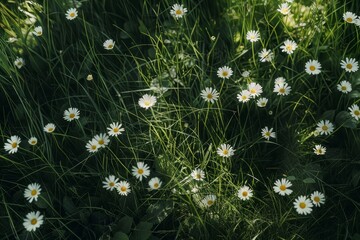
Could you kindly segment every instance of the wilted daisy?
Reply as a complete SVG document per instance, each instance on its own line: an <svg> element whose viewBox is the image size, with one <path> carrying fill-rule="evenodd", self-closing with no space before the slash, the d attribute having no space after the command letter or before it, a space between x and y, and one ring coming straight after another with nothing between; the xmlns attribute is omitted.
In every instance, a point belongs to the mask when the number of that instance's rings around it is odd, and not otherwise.
<svg viewBox="0 0 360 240"><path fill-rule="evenodd" d="M157 103L157 98L155 96L147 94L143 95L139 100L138 103L140 106L141 107L146 109L150 108L155 105L156 101Z"/></svg>
<svg viewBox="0 0 360 240"><path fill-rule="evenodd" d="M235 151L231 145L227 144L221 144L219 148L217 148L217 153L219 156L227 158L233 156Z"/></svg>
<svg viewBox="0 0 360 240"><path fill-rule="evenodd" d="M143 162L137 162L137 165L132 167L132 172L133 176L134 176L141 181L142 181L143 176L145 178L147 178L150 174L149 166Z"/></svg>
<svg viewBox="0 0 360 240"><path fill-rule="evenodd" d="M257 42L260 38L260 33L257 31L252 30L248 31L246 35L246 39L250 41L251 42Z"/></svg>
<svg viewBox="0 0 360 240"><path fill-rule="evenodd" d="M282 83L284 84L276 84L274 87L273 93L274 92L278 94L276 95L280 95L284 96L290 94L291 90L291 87L286 83Z"/></svg>
<svg viewBox="0 0 360 240"><path fill-rule="evenodd" d="M296 49L298 47L295 41L290 40L286 40L282 46L280 47L282 50L282 52L286 52L288 54L292 54Z"/></svg>
<svg viewBox="0 0 360 240"><path fill-rule="evenodd" d="M248 186L245 185L241 187L238 191L237 195L240 199L246 201L244 200L249 200L253 195L253 190L248 187Z"/></svg>
<svg viewBox="0 0 360 240"><path fill-rule="evenodd" d="M104 148L105 147L109 144L110 140L108 136L106 135L108 134L102 133L101 134L95 135L93 139L97 141L99 146Z"/></svg>
<svg viewBox="0 0 360 240"><path fill-rule="evenodd" d="M292 183L288 180L286 178L282 178L281 180L279 179L275 181L275 186L273 188L275 192L283 196L288 195L290 195L293 191L290 189L288 188L292 186Z"/></svg>
<svg viewBox="0 0 360 240"><path fill-rule="evenodd" d="M295 201L293 204L294 204L294 207L298 213L299 214L306 215L311 213L313 205L310 199L309 199L305 196L299 196Z"/></svg>
<svg viewBox="0 0 360 240"><path fill-rule="evenodd" d="M266 140L270 140L270 138L276 138L276 134L277 133L273 132L273 128L268 129L267 125L266 127L262 128L261 133L263 138L268 139Z"/></svg>
<svg viewBox="0 0 360 240"><path fill-rule="evenodd" d="M191 173L191 177L195 180L199 181L203 181L205 177L205 172L203 170L196 168L198 169L194 169Z"/></svg>
<svg viewBox="0 0 360 240"><path fill-rule="evenodd" d="M334 130L334 127L332 123L328 120L321 120L317 125L316 131L320 132L318 133L322 135L327 135L331 134Z"/></svg>
<svg viewBox="0 0 360 240"><path fill-rule="evenodd" d="M106 40L103 44L103 47L107 50L109 50L113 49L114 45L115 47L115 42L111 39Z"/></svg>
<svg viewBox="0 0 360 240"><path fill-rule="evenodd" d="M217 71L217 76L220 78L224 79L228 79L232 76L233 72L231 68L227 66L222 66L224 67L220 67Z"/></svg>
<svg viewBox="0 0 360 240"><path fill-rule="evenodd" d="M24 197L31 203L33 201L37 201L38 197L40 194L41 190L41 186L37 183L33 183L28 185L24 192Z"/></svg>
<svg viewBox="0 0 360 240"><path fill-rule="evenodd" d="M76 108L70 108L66 110L65 109L63 116L64 114L63 118L68 121L73 121L75 119L79 119L80 111Z"/></svg>
<svg viewBox="0 0 360 240"><path fill-rule="evenodd" d="M17 57L14 62L14 65L19 69L21 69L25 64L25 62L23 58L19 57Z"/></svg>
<svg viewBox="0 0 360 240"><path fill-rule="evenodd" d="M162 184L161 180L157 177L153 177L153 179L152 177L148 183L149 186L151 190L156 190L160 188Z"/></svg>
<svg viewBox="0 0 360 240"><path fill-rule="evenodd" d="M43 130L48 133L50 133L54 132L54 131L56 127L53 123L48 123L48 124L44 126Z"/></svg>
<svg viewBox="0 0 360 240"><path fill-rule="evenodd" d="M320 63L316 60L308 60L310 61L306 62L305 66L305 70L308 74L312 75L316 75L320 73L321 72L321 68L322 68Z"/></svg>
<svg viewBox="0 0 360 240"><path fill-rule="evenodd" d="M275 85L278 84L285 84L286 83L286 79L283 77L279 77L274 80Z"/></svg>
<svg viewBox="0 0 360 240"><path fill-rule="evenodd" d="M66 14L65 14L67 19L70 20L71 20L75 19L78 15L77 9L75 8L71 8L67 10Z"/></svg>
<svg viewBox="0 0 360 240"><path fill-rule="evenodd" d="M244 103L249 101L251 97L251 95L249 91L247 90L243 90L238 94L237 95L237 100L238 98L239 102L243 102Z"/></svg>
<svg viewBox="0 0 360 240"><path fill-rule="evenodd" d="M120 181L120 182L116 184L116 188L119 194L125 196L126 196L131 192L130 185L127 181Z"/></svg>
<svg viewBox="0 0 360 240"><path fill-rule="evenodd" d="M122 129L122 124L117 122L114 122L109 125L111 126L107 128L109 136L117 136L121 134L126 130L123 127Z"/></svg>
<svg viewBox="0 0 360 240"><path fill-rule="evenodd" d="M261 98L259 99L258 99L256 104L257 104L258 107L265 107L267 105L268 99L266 98Z"/></svg>
<svg viewBox="0 0 360 240"><path fill-rule="evenodd" d="M101 182L103 183L103 188L106 188L106 190L110 190L111 191L116 188L117 182L118 184L119 179L117 178L113 175L109 175L109 177L105 177L105 181Z"/></svg>
<svg viewBox="0 0 360 240"><path fill-rule="evenodd" d="M263 49L262 50L259 54L258 52L258 54L260 58L260 61L263 62L268 62L272 61L272 60L274 56L274 55L271 50Z"/></svg>
<svg viewBox="0 0 360 240"><path fill-rule="evenodd" d="M36 26L38 27L35 27L33 32L31 33L36 36L41 36L43 34L43 30L41 26Z"/></svg>
<svg viewBox="0 0 360 240"><path fill-rule="evenodd" d="M314 191L311 195L310 197L312 201L312 202L315 206L320 207L320 205L325 203L325 198L324 194L318 191Z"/></svg>
<svg viewBox="0 0 360 240"><path fill-rule="evenodd" d="M359 120L360 118L360 113L359 106L355 104L352 105L352 106L348 108L352 117L353 117L357 120Z"/></svg>
<svg viewBox="0 0 360 240"><path fill-rule="evenodd" d="M250 92L250 96L254 98L258 96L260 96L260 95L263 91L261 85L257 83L251 82L252 83L248 84L248 91Z"/></svg>
<svg viewBox="0 0 360 240"><path fill-rule="evenodd" d="M337 85L337 89L341 92L346 94L352 91L352 86L350 82L343 80L345 81L341 81L340 84Z"/></svg>
<svg viewBox="0 0 360 240"><path fill-rule="evenodd" d="M217 199L215 195L211 194L212 195L206 195L201 201L201 206L204 207L210 207L215 203L216 199Z"/></svg>
<svg viewBox="0 0 360 240"><path fill-rule="evenodd" d="M345 21L348 23L354 23L355 21L358 17L357 15L351 12L345 12L343 15L344 22Z"/></svg>
<svg viewBox="0 0 360 240"><path fill-rule="evenodd" d="M354 72L358 71L359 68L358 63L356 60L357 59L351 58L346 58L346 59L341 61L341 67L347 72Z"/></svg>
<svg viewBox="0 0 360 240"><path fill-rule="evenodd" d="M99 145L97 140L93 139L89 141L86 145L87 151L91 152L89 153L94 153L98 151L100 147L100 145Z"/></svg>
<svg viewBox="0 0 360 240"><path fill-rule="evenodd" d="M315 154L318 155L325 155L326 151L326 147L325 147L321 145L315 145L315 147L313 149Z"/></svg>
<svg viewBox="0 0 360 240"><path fill-rule="evenodd" d="M20 142L21 144L21 138L19 136L13 135L15 136L11 136L10 139L7 139L7 144L6 142L4 146L5 152L6 150L9 154L13 154L17 152L19 147Z"/></svg>
<svg viewBox="0 0 360 240"><path fill-rule="evenodd" d="M93 79L93 75L92 74L88 74L86 78L87 81L92 81Z"/></svg>
<svg viewBox="0 0 360 240"><path fill-rule="evenodd" d="M277 10L278 11L282 14L284 15L288 15L290 12L290 6L286 3L282 3Z"/></svg>
<svg viewBox="0 0 360 240"><path fill-rule="evenodd" d="M205 90L202 90L201 92L201 96L205 101L213 103L218 100L219 94L216 89L210 88L212 87L208 88L206 86Z"/></svg>
<svg viewBox="0 0 360 240"><path fill-rule="evenodd" d="M7 42L12 43L16 42L18 39L15 37L11 37L9 38L8 38Z"/></svg>
<svg viewBox="0 0 360 240"><path fill-rule="evenodd" d="M31 137L28 141L29 144L33 146L37 144L38 142L37 138L35 137Z"/></svg>
<svg viewBox="0 0 360 240"><path fill-rule="evenodd" d="M246 78L250 76L250 71L246 70L244 70L241 74L242 77Z"/></svg>
<svg viewBox="0 0 360 240"><path fill-rule="evenodd" d="M174 4L172 7L171 11L170 9L170 13L174 18L179 19L177 18L182 18L187 12L187 8L184 8L182 4L181 5L179 4Z"/></svg>
<svg viewBox="0 0 360 240"><path fill-rule="evenodd" d="M30 231L34 231L42 225L44 221L43 219L43 215L41 215L39 211L34 212L34 211L27 214L25 219L24 220L23 225L27 231L32 232Z"/></svg>

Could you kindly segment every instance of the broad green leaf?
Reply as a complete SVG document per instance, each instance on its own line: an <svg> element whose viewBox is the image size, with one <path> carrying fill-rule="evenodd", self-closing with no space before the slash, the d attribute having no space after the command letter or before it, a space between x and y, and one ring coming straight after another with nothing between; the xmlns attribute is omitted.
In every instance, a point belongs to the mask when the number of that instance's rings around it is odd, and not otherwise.
<svg viewBox="0 0 360 240"><path fill-rule="evenodd" d="M132 235L130 237L131 240L147 240L150 236L152 232L151 229L153 225L152 223L146 222L140 222L135 228Z"/></svg>
<svg viewBox="0 0 360 240"><path fill-rule="evenodd" d="M133 218L128 216L124 216L119 220L114 228L115 231L120 231L124 233L129 234L131 230L131 227L133 223Z"/></svg>
<svg viewBox="0 0 360 240"><path fill-rule="evenodd" d="M291 181L297 180L296 179L296 177L294 176L287 176L287 179Z"/></svg>
<svg viewBox="0 0 360 240"><path fill-rule="evenodd" d="M118 233L117 231L111 239L112 240L127 240L130 238L127 236L128 235L120 231Z"/></svg>
<svg viewBox="0 0 360 240"><path fill-rule="evenodd" d="M326 111L322 114L321 119L324 119L332 121L334 119L335 115L335 110L329 110L327 111Z"/></svg>
<svg viewBox="0 0 360 240"><path fill-rule="evenodd" d="M357 122L350 114L350 113L346 111L342 111L338 113L335 119L336 124L343 127L352 129L356 128Z"/></svg>
<svg viewBox="0 0 360 240"><path fill-rule="evenodd" d="M50 200L50 198L48 194L48 193L44 192L46 193L41 193L38 198L38 201L35 202L35 205L40 208L44 209L48 207L51 204L49 200Z"/></svg>
<svg viewBox="0 0 360 240"><path fill-rule="evenodd" d="M303 180L304 183L309 184L315 183L315 180L312 178L307 178Z"/></svg>

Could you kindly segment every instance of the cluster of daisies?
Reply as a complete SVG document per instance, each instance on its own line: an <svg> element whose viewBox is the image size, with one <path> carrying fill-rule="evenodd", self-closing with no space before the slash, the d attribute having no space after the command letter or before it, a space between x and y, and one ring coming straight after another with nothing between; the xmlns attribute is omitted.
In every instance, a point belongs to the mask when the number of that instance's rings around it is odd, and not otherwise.
<svg viewBox="0 0 360 240"><path fill-rule="evenodd" d="M41 226L44 222L44 216L38 211L31 211L33 212L29 212L23 220L24 220L23 225L26 230L30 232L35 230ZM37 201L42 189L41 190L41 186L37 183L33 183L28 185L24 192L24 196L31 204L33 201Z"/></svg>

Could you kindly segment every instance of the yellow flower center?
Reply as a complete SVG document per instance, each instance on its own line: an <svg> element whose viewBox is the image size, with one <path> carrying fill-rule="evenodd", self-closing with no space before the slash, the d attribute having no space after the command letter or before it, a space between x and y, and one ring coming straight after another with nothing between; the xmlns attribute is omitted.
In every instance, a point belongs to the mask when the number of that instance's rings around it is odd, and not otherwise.
<svg viewBox="0 0 360 240"><path fill-rule="evenodd" d="M199 173L197 173L195 177L197 179L201 179L201 174Z"/></svg>
<svg viewBox="0 0 360 240"><path fill-rule="evenodd" d="M146 106L150 106L151 102L147 100L145 101L144 102L145 107Z"/></svg>
<svg viewBox="0 0 360 240"><path fill-rule="evenodd" d="M310 66L309 68L311 71L315 71L316 70L315 66L311 65L313 66Z"/></svg>
<svg viewBox="0 0 360 240"><path fill-rule="evenodd" d="M128 189L124 186L122 186L120 190L123 192L124 192Z"/></svg>
<svg viewBox="0 0 360 240"><path fill-rule="evenodd" d="M72 12L68 15L71 17L75 17L75 13L73 12Z"/></svg>
<svg viewBox="0 0 360 240"><path fill-rule="evenodd" d="M39 31L37 33L39 36L43 34L41 33L43 32Z"/></svg>
<svg viewBox="0 0 360 240"><path fill-rule="evenodd" d="M320 202L320 198L317 196L315 196L313 200L315 200L313 201L317 203Z"/></svg>
<svg viewBox="0 0 360 240"><path fill-rule="evenodd" d="M96 145L92 145L91 148L92 150L96 150L97 148L97 146Z"/></svg>
<svg viewBox="0 0 360 240"><path fill-rule="evenodd" d="M175 11L176 15L181 15L182 13L183 12L179 9Z"/></svg>
<svg viewBox="0 0 360 240"><path fill-rule="evenodd" d="M329 130L328 129L328 126L324 125L323 127L322 125L322 130L325 131Z"/></svg>
<svg viewBox="0 0 360 240"><path fill-rule="evenodd" d="M251 94L255 94L256 92L256 90L255 89L251 89L250 92Z"/></svg>
<svg viewBox="0 0 360 240"><path fill-rule="evenodd" d="M303 202L302 201L299 205L300 208L302 209L306 208L306 204Z"/></svg>
<svg viewBox="0 0 360 240"><path fill-rule="evenodd" d="M347 69L352 69L352 67L353 67L351 63L348 63L346 66Z"/></svg>
<svg viewBox="0 0 360 240"><path fill-rule="evenodd" d="M36 218L34 218L31 220L31 224L34 225L38 222Z"/></svg>
<svg viewBox="0 0 360 240"><path fill-rule="evenodd" d="M108 48L112 49L110 48L113 48L113 46L114 45L110 44L109 43Z"/></svg>
<svg viewBox="0 0 360 240"><path fill-rule="evenodd" d="M287 45L286 48L286 50L291 51L292 50L292 46L291 45Z"/></svg>
<svg viewBox="0 0 360 240"><path fill-rule="evenodd" d="M15 148L19 145L15 142L11 144L12 148Z"/></svg>
<svg viewBox="0 0 360 240"><path fill-rule="evenodd" d="M245 197L249 196L248 195L248 193L249 192L246 191L242 192L242 196Z"/></svg>
<svg viewBox="0 0 360 240"><path fill-rule="evenodd" d="M271 135L271 133L270 132L266 132L265 135L266 136L270 137Z"/></svg>
<svg viewBox="0 0 360 240"><path fill-rule="evenodd" d="M156 182L153 186L155 189L159 187L159 184L157 183Z"/></svg>
<svg viewBox="0 0 360 240"><path fill-rule="evenodd" d="M349 17L345 20L350 23L354 20L350 17Z"/></svg>
<svg viewBox="0 0 360 240"><path fill-rule="evenodd" d="M75 116L74 112L73 114L72 112L69 116L70 119L74 118Z"/></svg>
<svg viewBox="0 0 360 240"><path fill-rule="evenodd" d="M137 172L139 173L137 174L141 174L140 175L144 173L144 170L140 168L140 170L139 168Z"/></svg>
<svg viewBox="0 0 360 240"><path fill-rule="evenodd" d="M114 129L113 127L113 132L115 132L115 133L119 131L119 128L115 127Z"/></svg>
<svg viewBox="0 0 360 240"><path fill-rule="evenodd" d="M285 89L284 88L280 88L279 91L279 93L284 94L285 93Z"/></svg>
<svg viewBox="0 0 360 240"><path fill-rule="evenodd" d="M242 95L242 100L246 100L247 98L247 96L246 95Z"/></svg>
<svg viewBox="0 0 360 240"><path fill-rule="evenodd" d="M34 188L31 192L31 195L34 196L38 193L37 192Z"/></svg>
<svg viewBox="0 0 360 240"><path fill-rule="evenodd" d="M50 127L49 129L48 127L48 132L52 132L54 129Z"/></svg>
<svg viewBox="0 0 360 240"><path fill-rule="evenodd" d="M224 149L223 152L224 155L226 155L230 152L226 149Z"/></svg>
<svg viewBox="0 0 360 240"><path fill-rule="evenodd" d="M36 143L35 139L34 141L33 139L31 142L31 145L35 145Z"/></svg>
<svg viewBox="0 0 360 240"><path fill-rule="evenodd" d="M17 61L19 62L15 62L17 63L15 64L19 66L23 64L22 63L21 61Z"/></svg>
<svg viewBox="0 0 360 240"><path fill-rule="evenodd" d="M110 187L114 187L115 185L115 183L114 182L110 182L109 185Z"/></svg>
<svg viewBox="0 0 360 240"><path fill-rule="evenodd" d="M102 139L101 139L98 141L99 145L103 145L104 144L104 140Z"/></svg>
<svg viewBox="0 0 360 240"><path fill-rule="evenodd" d="M222 75L225 77L228 76L228 72L227 71L223 71Z"/></svg>
<svg viewBox="0 0 360 240"><path fill-rule="evenodd" d="M359 116L360 115L360 111L359 110L355 110L353 113L355 114L353 115Z"/></svg>
<svg viewBox="0 0 360 240"><path fill-rule="evenodd" d="M208 200L207 203L209 206L213 205L214 201L210 200Z"/></svg>
<svg viewBox="0 0 360 240"><path fill-rule="evenodd" d="M208 99L212 99L213 97L214 96L210 93L206 95L208 96L207 97Z"/></svg>
<svg viewBox="0 0 360 240"><path fill-rule="evenodd" d="M287 189L286 185L282 185L279 187L281 191L285 191Z"/></svg>

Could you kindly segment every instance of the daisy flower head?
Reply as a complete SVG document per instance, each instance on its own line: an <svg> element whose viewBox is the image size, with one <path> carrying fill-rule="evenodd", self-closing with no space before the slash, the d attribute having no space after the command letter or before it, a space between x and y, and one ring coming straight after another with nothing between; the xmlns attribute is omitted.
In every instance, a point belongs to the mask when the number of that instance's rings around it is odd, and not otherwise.
<svg viewBox="0 0 360 240"><path fill-rule="evenodd" d="M117 186L118 181L120 180L113 175L109 175L108 177L105 177L105 181L101 182L103 183L103 188L107 188L105 189L108 190L113 191Z"/></svg>
<svg viewBox="0 0 360 240"><path fill-rule="evenodd" d="M17 57L14 62L14 65L19 69L21 69L25 64L25 60L23 58L19 57Z"/></svg>
<svg viewBox="0 0 360 240"><path fill-rule="evenodd" d="M295 201L293 204L294 204L294 207L298 214L305 215L309 214L313 211L312 210L313 205L310 199L305 196L299 196Z"/></svg>
<svg viewBox="0 0 360 240"><path fill-rule="evenodd" d="M279 179L274 182L275 186L273 186L273 190L277 193L281 195L281 196L290 195L293 191L290 189L288 188L292 186L292 183L288 180L286 178L282 178L281 180Z"/></svg>
<svg viewBox="0 0 360 240"><path fill-rule="evenodd" d="M162 181L157 177L153 177L153 179L152 177L148 183L149 186L151 190L157 190L161 187L162 183Z"/></svg>
<svg viewBox="0 0 360 240"><path fill-rule="evenodd" d="M221 144L219 148L217 148L217 154L221 157L227 158L233 156L235 151L231 145L227 144Z"/></svg>
<svg viewBox="0 0 360 240"><path fill-rule="evenodd" d="M318 191L314 191L311 195L310 197L312 201L312 202L316 207L320 207L320 205L325 203L325 195L322 193Z"/></svg>
<svg viewBox="0 0 360 240"><path fill-rule="evenodd" d="M318 131L320 135L330 135L334 130L334 125L328 120L321 120L317 125L316 131Z"/></svg>
<svg viewBox="0 0 360 240"><path fill-rule="evenodd" d="M205 207L206 208L211 207L215 203L217 198L216 195L210 194L211 195L206 195L201 201L201 206Z"/></svg>
<svg viewBox="0 0 360 240"><path fill-rule="evenodd" d="M266 98L261 98L259 99L258 99L256 104L258 105L256 106L263 108L264 106L265 108L268 102L268 99Z"/></svg>
<svg viewBox="0 0 360 240"><path fill-rule="evenodd" d="M76 108L70 108L66 110L65 110L63 115L64 120L69 121L69 122L74 120L75 119L79 119L80 111Z"/></svg>
<svg viewBox="0 0 360 240"><path fill-rule="evenodd" d="M288 15L290 12L290 5L289 7L288 3L282 3L277 10L278 11L282 14L284 15Z"/></svg>
<svg viewBox="0 0 360 240"><path fill-rule="evenodd" d="M28 185L24 192L24 196L29 202L30 204L33 201L37 201L39 194L40 196L41 190L41 186L37 183L33 183Z"/></svg>
<svg viewBox="0 0 360 240"><path fill-rule="evenodd" d="M72 20L76 18L78 16L78 12L76 8L71 8L67 10L65 16L66 14L66 18L69 20Z"/></svg>
<svg viewBox="0 0 360 240"><path fill-rule="evenodd" d="M351 58L346 58L346 59L341 61L341 68L342 68L347 72L354 72L358 71L359 68L358 61L355 60L357 59Z"/></svg>
<svg viewBox="0 0 360 240"><path fill-rule="evenodd" d="M216 89L206 87L205 89L201 91L201 97L207 102L213 103L218 100L219 94Z"/></svg>
<svg viewBox="0 0 360 240"><path fill-rule="evenodd" d="M315 154L318 155L325 155L326 151L326 147L325 147L321 145L315 145L315 147L313 149Z"/></svg>
<svg viewBox="0 0 360 240"><path fill-rule="evenodd" d="M94 153L98 151L100 147L100 145L99 145L97 140L93 139L89 141L86 145L87 151L91 153Z"/></svg>
<svg viewBox="0 0 360 240"><path fill-rule="evenodd" d="M53 123L49 123L45 125L43 129L45 132L50 133L54 132L54 131L56 127Z"/></svg>
<svg viewBox="0 0 360 240"><path fill-rule="evenodd" d="M241 187L238 191L237 195L240 199L246 201L244 200L249 200L253 195L253 190L248 187L248 186L245 185Z"/></svg>
<svg viewBox="0 0 360 240"><path fill-rule="evenodd" d="M87 81L92 81L94 79L92 74L88 74L86 78Z"/></svg>
<svg viewBox="0 0 360 240"><path fill-rule="evenodd" d="M310 61L306 62L305 67L305 71L310 75L316 75L320 73L321 72L321 68L322 68L320 63L316 60L308 60Z"/></svg>
<svg viewBox="0 0 360 240"><path fill-rule="evenodd" d="M243 90L238 94L237 95L237 100L238 98L239 102L243 102L244 103L249 101L251 97L251 93L247 90Z"/></svg>
<svg viewBox="0 0 360 240"><path fill-rule="evenodd" d="M97 141L99 146L104 148L109 144L110 140L106 133L100 133L102 134L95 135L93 139Z"/></svg>
<svg viewBox="0 0 360 240"><path fill-rule="evenodd" d="M182 18L187 12L187 8L184 8L182 4L181 5L176 3L176 4L173 5L171 11L170 9L170 14L176 19Z"/></svg>
<svg viewBox="0 0 360 240"><path fill-rule="evenodd" d="M343 15L343 20L348 23L354 23L358 17L357 15L351 12L345 12Z"/></svg>
<svg viewBox="0 0 360 240"><path fill-rule="evenodd" d="M345 81L341 81L340 84L337 85L337 89L341 92L346 94L352 91L352 86L350 82L343 80Z"/></svg>
<svg viewBox="0 0 360 240"><path fill-rule="evenodd" d="M359 120L360 118L360 113L359 106L355 104L352 105L352 106L348 108L350 112L351 116L357 120Z"/></svg>
<svg viewBox="0 0 360 240"><path fill-rule="evenodd" d="M35 146L38 142L37 138L35 137L31 137L28 141L29 144L33 146Z"/></svg>
<svg viewBox="0 0 360 240"><path fill-rule="evenodd" d="M157 103L157 98L155 96L147 94L144 95L139 99L138 104L143 108L148 109L155 105L156 101Z"/></svg>
<svg viewBox="0 0 360 240"><path fill-rule="evenodd" d="M137 162L137 165L132 167L132 172L133 176L134 176L141 181L142 181L142 177L147 178L150 174L149 166L143 162Z"/></svg>
<svg viewBox="0 0 360 240"><path fill-rule="evenodd" d="M282 52L285 52L290 55L291 54L295 51L298 46L297 45L295 41L290 40L286 40L282 46L280 47L282 50Z"/></svg>
<svg viewBox="0 0 360 240"><path fill-rule="evenodd" d="M125 181L120 181L120 182L116 184L116 188L119 194L123 196L127 196L131 191L129 182Z"/></svg>
<svg viewBox="0 0 360 240"><path fill-rule="evenodd" d="M196 168L198 169L194 169L191 173L191 176L194 180L199 181L203 181L205 177L205 172L203 170Z"/></svg>
<svg viewBox="0 0 360 240"><path fill-rule="evenodd" d="M39 211L34 212L34 211L27 214L25 219L24 220L23 225L27 231L31 232L32 231L36 231L36 229L40 227L43 223L44 222L43 218L43 214L42 216Z"/></svg>
<svg viewBox="0 0 360 240"><path fill-rule="evenodd" d="M285 84L286 83L286 79L283 77L279 77L274 80L275 85L278 84Z"/></svg>
<svg viewBox="0 0 360 240"><path fill-rule="evenodd" d="M114 122L109 125L111 126L107 128L109 136L117 136L121 134L126 130L123 127L122 129L122 124L117 122Z"/></svg>
<svg viewBox="0 0 360 240"><path fill-rule="evenodd" d="M268 50L264 48L260 53L258 53L261 62L271 62L273 60L274 56L274 55L271 50Z"/></svg>
<svg viewBox="0 0 360 240"><path fill-rule="evenodd" d="M245 78L249 77L251 72L247 70L244 70L241 74L241 76Z"/></svg>
<svg viewBox="0 0 360 240"><path fill-rule="evenodd" d="M41 36L43 34L43 30L41 26L36 26L38 27L35 27L33 32L31 33L36 36Z"/></svg>
<svg viewBox="0 0 360 240"><path fill-rule="evenodd" d="M252 83L248 84L248 91L250 92L250 96L254 98L258 96L263 92L262 87L261 85L257 83L251 82Z"/></svg>
<svg viewBox="0 0 360 240"><path fill-rule="evenodd" d="M224 79L228 79L232 76L233 72L231 68L227 66L223 66L223 67L218 68L217 72L217 76L220 78Z"/></svg>
<svg viewBox="0 0 360 240"><path fill-rule="evenodd" d="M264 127L261 131L262 137L266 139L266 140L270 140L270 138L276 138L276 134L277 133L273 132L273 128L268 129L267 125L266 127Z"/></svg>
<svg viewBox="0 0 360 240"><path fill-rule="evenodd" d="M291 88L287 83L284 83L280 84L276 84L274 87L274 88L273 92L277 93L277 95L285 96L290 94L291 90Z"/></svg>
<svg viewBox="0 0 360 240"><path fill-rule="evenodd" d="M115 44L115 42L111 39L107 39L109 40L106 40L103 44L104 49L108 50L112 50L114 48Z"/></svg>
<svg viewBox="0 0 360 240"><path fill-rule="evenodd" d="M13 135L15 136L11 136L10 139L7 139L7 143L4 144L4 148L9 154L13 154L17 152L19 147L20 142L21 144L21 138L19 136Z"/></svg>
<svg viewBox="0 0 360 240"><path fill-rule="evenodd" d="M259 31L249 30L251 31L248 31L246 35L246 39L250 41L251 42L256 42L260 39L260 35Z"/></svg>

